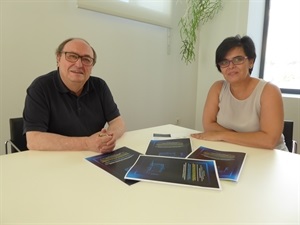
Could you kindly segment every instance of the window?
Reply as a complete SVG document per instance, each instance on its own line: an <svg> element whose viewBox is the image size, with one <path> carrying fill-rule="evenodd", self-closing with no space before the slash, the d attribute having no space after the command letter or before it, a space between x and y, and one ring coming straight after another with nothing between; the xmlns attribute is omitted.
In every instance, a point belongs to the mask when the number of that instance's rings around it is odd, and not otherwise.
<svg viewBox="0 0 300 225"><path fill-rule="evenodd" d="M263 36L262 53L260 73L262 78L273 83L279 87L283 93L300 94L300 15L300 0L276 1L266 0L265 15L265 20Z"/></svg>
<svg viewBox="0 0 300 225"><path fill-rule="evenodd" d="M99 1L91 0L77 0L78 7L112 15L144 22L169 28L173 27L172 26L171 16L172 6L172 0L120 0Z"/></svg>

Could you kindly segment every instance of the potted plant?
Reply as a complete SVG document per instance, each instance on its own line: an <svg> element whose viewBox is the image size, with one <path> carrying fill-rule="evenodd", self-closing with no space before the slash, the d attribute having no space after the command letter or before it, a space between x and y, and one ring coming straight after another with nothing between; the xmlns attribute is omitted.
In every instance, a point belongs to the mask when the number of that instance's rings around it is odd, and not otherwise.
<svg viewBox="0 0 300 225"><path fill-rule="evenodd" d="M197 38L197 32L199 26L205 24L208 20L212 19L215 15L222 7L222 0L186 0L187 7L185 13L181 18L179 22L180 30L180 34L183 44L181 48L182 60L184 60L187 64L194 60L195 60L195 45Z"/></svg>

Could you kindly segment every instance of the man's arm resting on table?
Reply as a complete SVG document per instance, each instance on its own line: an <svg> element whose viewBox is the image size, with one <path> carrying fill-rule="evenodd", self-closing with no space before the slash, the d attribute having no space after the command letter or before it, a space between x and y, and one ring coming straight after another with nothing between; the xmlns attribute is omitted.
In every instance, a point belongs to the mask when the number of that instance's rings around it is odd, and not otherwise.
<svg viewBox="0 0 300 225"><path fill-rule="evenodd" d="M107 143L111 142L114 136L110 135L106 135L100 136L100 131L90 136L76 137L70 137L52 133L36 131L30 131L26 133L27 145L28 149L33 150L41 150L62 151L60 150L67 151L93 151L102 153L112 151L114 146L114 145L107 146Z"/></svg>
<svg viewBox="0 0 300 225"><path fill-rule="evenodd" d="M109 127L108 125L107 131L108 133L112 133L114 135L115 139L117 139L121 137L124 133L126 129L125 127L125 123L121 116L118 116L118 117L109 122L108 123Z"/></svg>
<svg viewBox="0 0 300 225"><path fill-rule="evenodd" d="M37 150L88 150L87 139L90 137L70 137L57 134L53 133L44 132L36 131L29 131L27 132L26 133L27 145L28 149Z"/></svg>
<svg viewBox="0 0 300 225"><path fill-rule="evenodd" d="M125 124L122 118L119 116L113 120L108 123L109 125L106 131L104 128L100 134L100 131L90 136L76 137L70 137L52 133L36 131L30 131L26 132L27 145L28 149L39 150L67 150L76 151L89 150L99 152L109 143L110 146L115 145L115 141L123 135L125 131ZM99 135L105 130L103 134L107 133L109 135ZM112 150L112 146L108 149Z"/></svg>

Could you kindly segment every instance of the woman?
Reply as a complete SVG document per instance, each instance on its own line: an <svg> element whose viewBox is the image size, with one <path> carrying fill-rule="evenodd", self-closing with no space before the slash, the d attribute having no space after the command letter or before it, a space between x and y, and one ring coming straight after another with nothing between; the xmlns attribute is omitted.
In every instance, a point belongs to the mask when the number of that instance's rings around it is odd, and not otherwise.
<svg viewBox="0 0 300 225"><path fill-rule="evenodd" d="M238 36L226 38L217 48L215 61L218 69L223 75L225 80L216 81L210 88L206 101L202 118L204 131L203 133L193 134L192 137L205 140L216 141L224 141L236 144L253 147L269 149L279 149L288 151L282 133L284 122L284 114L282 96L279 88L272 84L260 79L256 78L250 76L256 59L255 46L251 38L247 36L242 37Z"/></svg>

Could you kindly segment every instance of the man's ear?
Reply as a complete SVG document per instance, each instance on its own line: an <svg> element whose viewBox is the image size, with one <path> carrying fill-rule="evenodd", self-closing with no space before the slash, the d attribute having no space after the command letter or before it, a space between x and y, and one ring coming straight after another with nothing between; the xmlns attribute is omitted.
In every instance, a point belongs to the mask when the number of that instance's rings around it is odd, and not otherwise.
<svg viewBox="0 0 300 225"><path fill-rule="evenodd" d="M61 56L62 55L57 55L56 58L57 67L59 67L59 63Z"/></svg>

